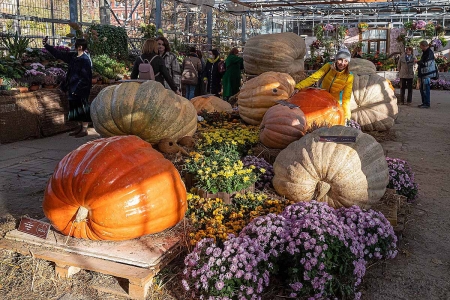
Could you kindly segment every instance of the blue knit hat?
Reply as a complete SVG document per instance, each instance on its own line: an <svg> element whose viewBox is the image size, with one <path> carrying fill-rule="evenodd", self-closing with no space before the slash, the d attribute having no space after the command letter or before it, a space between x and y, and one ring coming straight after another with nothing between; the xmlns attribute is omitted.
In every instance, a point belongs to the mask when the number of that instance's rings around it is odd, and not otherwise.
<svg viewBox="0 0 450 300"><path fill-rule="evenodd" d="M346 59L349 63L351 60L351 55L349 51L346 47L342 47L338 52L336 55L336 60L341 59Z"/></svg>

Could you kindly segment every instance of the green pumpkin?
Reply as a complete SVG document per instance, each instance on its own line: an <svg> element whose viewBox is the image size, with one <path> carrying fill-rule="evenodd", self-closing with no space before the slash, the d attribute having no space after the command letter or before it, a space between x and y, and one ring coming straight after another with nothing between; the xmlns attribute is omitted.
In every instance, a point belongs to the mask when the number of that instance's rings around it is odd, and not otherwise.
<svg viewBox="0 0 450 300"><path fill-rule="evenodd" d="M98 133L105 137L121 135L136 135L150 143L156 143L163 139L168 139L177 140L182 137L187 136L192 136L195 132L197 128L197 113L195 108L191 102L185 98L176 94L172 91L164 88L159 82L150 80L143 83L133 82L127 82L105 88L98 95L93 101L91 105L91 116L94 127Z"/></svg>

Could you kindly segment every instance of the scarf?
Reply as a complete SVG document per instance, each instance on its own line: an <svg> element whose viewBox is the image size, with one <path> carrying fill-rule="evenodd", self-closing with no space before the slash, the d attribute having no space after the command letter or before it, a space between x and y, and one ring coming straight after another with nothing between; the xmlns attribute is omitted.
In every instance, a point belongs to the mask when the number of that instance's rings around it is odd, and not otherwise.
<svg viewBox="0 0 450 300"><path fill-rule="evenodd" d="M220 57L219 56L214 59L214 60L210 58L207 59L209 62L213 64L218 61Z"/></svg>

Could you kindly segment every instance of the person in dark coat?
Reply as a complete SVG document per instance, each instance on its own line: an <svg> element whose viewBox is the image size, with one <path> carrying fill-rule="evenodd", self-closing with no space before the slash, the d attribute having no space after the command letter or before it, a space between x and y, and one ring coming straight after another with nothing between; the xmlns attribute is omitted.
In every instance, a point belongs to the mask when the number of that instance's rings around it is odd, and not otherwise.
<svg viewBox="0 0 450 300"><path fill-rule="evenodd" d="M76 52L62 52L47 44L47 37L43 39L43 44L46 50L56 58L62 60L68 64L68 70L65 81L60 87L63 91L68 93L69 107L68 121L78 121L80 125L78 129L68 135L74 136L77 138L83 137L88 135L87 130L89 122L92 122L90 115L90 105L88 100L92 84L92 63L90 58L86 53L87 47L87 43L85 39L77 39L75 43L75 48Z"/></svg>
<svg viewBox="0 0 450 300"><path fill-rule="evenodd" d="M186 90L186 99L190 100L194 98L195 90L199 80L199 74L202 70L202 66L201 61L197 56L195 47L191 47L190 52L187 57L183 61L182 66L183 70L181 78L181 83L185 86Z"/></svg>
<svg viewBox="0 0 450 300"><path fill-rule="evenodd" d="M430 80L435 79L438 75L438 71L435 62L434 53L429 46L428 42L426 40L422 40L419 45L422 51L422 55L420 60L414 60L418 65L418 77L420 81L420 91L422 100L422 104L417 107L421 108L430 108Z"/></svg>
<svg viewBox="0 0 450 300"><path fill-rule="evenodd" d="M241 82L241 71L244 67L243 62L243 58L238 56L239 52L237 48L233 48L230 52L228 56L225 61L226 71L223 76L222 80L223 88L223 99L228 100L232 96L238 93L240 88Z"/></svg>
<svg viewBox="0 0 450 300"><path fill-rule="evenodd" d="M130 77L132 79L138 79L139 71L139 66L143 60L148 60L152 66L155 76L155 81L160 82L164 87L164 79L173 91L180 95L178 87L170 75L163 58L157 54L158 52L158 45L156 39L147 39L144 43L141 50L142 53L141 56L136 58Z"/></svg>
<svg viewBox="0 0 450 300"><path fill-rule="evenodd" d="M206 85L206 94L212 94L218 97L220 96L221 88L222 88L221 83L221 79L222 75L219 72L218 64L220 60L219 53L218 49L213 49L208 51L208 57L204 72L203 73L203 80Z"/></svg>

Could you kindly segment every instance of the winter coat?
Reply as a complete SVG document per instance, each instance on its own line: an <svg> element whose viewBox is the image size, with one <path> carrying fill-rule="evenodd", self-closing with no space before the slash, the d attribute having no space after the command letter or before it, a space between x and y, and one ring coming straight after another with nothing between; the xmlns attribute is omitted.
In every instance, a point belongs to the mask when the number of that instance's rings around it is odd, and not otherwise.
<svg viewBox="0 0 450 300"><path fill-rule="evenodd" d="M223 89L223 97L229 97L234 95L238 93L240 88L241 80L241 71L244 67L243 62L243 58L232 54L227 57L225 62L226 70L225 74L224 74L222 79Z"/></svg>
<svg viewBox="0 0 450 300"><path fill-rule="evenodd" d="M418 63L418 77L421 78L434 78L438 75L436 74L438 71L435 62L434 56L434 52L428 47L422 54L420 61Z"/></svg>
<svg viewBox="0 0 450 300"><path fill-rule="evenodd" d="M92 64L91 60L87 54L85 53L78 57L78 54L75 52L65 52L57 50L51 45L46 44L45 49L56 58L62 60L68 64L68 70L65 81L61 86L62 90L69 93L69 95L76 95L80 98L88 98L91 90L92 84Z"/></svg>
<svg viewBox="0 0 450 300"><path fill-rule="evenodd" d="M398 70L399 78L414 78L414 57L412 54L408 57L407 58L406 54L402 54L399 59L397 67Z"/></svg>
<svg viewBox="0 0 450 300"><path fill-rule="evenodd" d="M346 119L351 119L350 102L352 91L354 77L352 73L348 73L344 70L340 72L336 70L334 63L330 62L331 63L327 63L320 69L307 78L297 84L295 88L300 90L310 86L316 82L323 78L322 82L320 87L326 90L335 98L337 102L342 103L342 107L344 111L344 115Z"/></svg>
<svg viewBox="0 0 450 300"><path fill-rule="evenodd" d="M208 58L203 74L203 78L207 80L206 93L209 94L213 94L217 96L219 96L222 87L221 84L221 79L222 75L219 72L218 67L219 61L220 61L218 56L217 58L213 60Z"/></svg>
<svg viewBox="0 0 450 300"><path fill-rule="evenodd" d="M136 58L130 77L133 79L138 79L139 71L139 65L142 63L142 60L147 60L150 62L151 60L151 65L153 69L155 76L155 81L160 82L164 87L164 80L167 81L170 87L173 91L177 91L178 89L165 65L165 61L158 54L153 53L151 54L143 54L139 57ZM153 56L155 58L152 60Z"/></svg>
<svg viewBox="0 0 450 300"><path fill-rule="evenodd" d="M197 85L198 81L199 75L202 71L202 65L201 61L198 57L197 54L191 53L190 52L189 56L184 59L182 65L183 70L181 78L181 82L185 85Z"/></svg>
<svg viewBox="0 0 450 300"><path fill-rule="evenodd" d="M160 56L164 59L166 67L168 70L169 74L173 80L176 86L177 86L179 90L181 86L181 72L180 65L177 59L176 55L170 52L166 52ZM167 89L171 88L167 81L165 81L164 84Z"/></svg>

